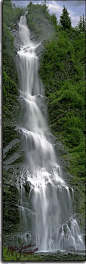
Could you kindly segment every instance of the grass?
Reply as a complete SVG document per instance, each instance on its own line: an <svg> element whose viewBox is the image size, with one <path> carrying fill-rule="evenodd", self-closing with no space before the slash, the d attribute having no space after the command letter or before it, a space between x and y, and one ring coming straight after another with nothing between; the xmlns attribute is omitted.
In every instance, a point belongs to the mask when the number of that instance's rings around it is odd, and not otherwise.
<svg viewBox="0 0 86 264"><path fill-rule="evenodd" d="M42 257L38 255L34 254L25 255L24 257L23 253L22 253L20 258L20 254L18 252L16 256L16 251L13 252L13 254L10 252L7 253L8 249L9 248L4 247L3 250L3 261L42 261Z"/></svg>

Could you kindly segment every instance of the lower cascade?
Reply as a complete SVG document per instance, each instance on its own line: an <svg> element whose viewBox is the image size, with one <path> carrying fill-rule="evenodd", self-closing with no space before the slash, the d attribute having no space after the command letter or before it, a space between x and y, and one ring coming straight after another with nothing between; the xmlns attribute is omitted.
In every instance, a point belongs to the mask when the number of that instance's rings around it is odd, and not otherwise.
<svg viewBox="0 0 86 264"><path fill-rule="evenodd" d="M26 162L24 168L20 170L20 174L17 180L17 185L19 192L19 202L18 206L20 211L20 220L21 218L19 234L17 234L17 239L21 238L22 242L31 243L35 242L39 252L55 251L62 250L67 250L70 248L77 250L84 250L84 245L83 236L80 231L80 229L74 214L72 205L74 193L72 188L67 186L63 178L62 178L60 166L58 165L56 156L54 146L51 139L51 133L47 123L46 114L46 107L44 103L44 89L41 81L38 75L38 58L36 54L36 48L38 48L40 44L33 43L30 39L30 33L28 27L27 28L26 16L21 16L19 24L19 31L21 43L20 48L17 53L17 58L19 75L20 79L20 96L22 103L22 118L21 125L15 128L21 133L21 137L25 146L25 158ZM14 238L15 241L15 235Z"/></svg>

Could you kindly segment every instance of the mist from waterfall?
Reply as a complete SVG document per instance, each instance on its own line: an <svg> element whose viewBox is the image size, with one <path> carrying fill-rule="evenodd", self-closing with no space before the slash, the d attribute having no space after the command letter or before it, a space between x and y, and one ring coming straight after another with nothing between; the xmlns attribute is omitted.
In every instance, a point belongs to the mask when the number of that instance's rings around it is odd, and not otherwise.
<svg viewBox="0 0 86 264"><path fill-rule="evenodd" d="M40 44L33 43L30 39L30 32L27 26L26 18L25 16L21 16L19 24L19 31L21 44L20 49L17 53L17 59L20 81L20 98L22 98L22 117L21 126L16 128L22 136L23 140L23 144L25 144L25 156L26 164L23 170L20 171L20 181L21 189L19 189L19 193L20 197L19 206L21 218L21 229L23 232L22 239L24 239L31 242L35 241L38 250L44 252L48 251L61 250L66 250L70 247L80 250L84 250L84 244L82 235L77 221L73 215L74 214L72 206L74 194L72 188L67 186L61 174L60 166L58 164L56 156L54 147L52 143L51 137L51 133L47 123L47 113L45 104L44 89L43 85L38 75L39 60L36 54L36 49ZM25 182L30 188L28 196L25 193Z"/></svg>

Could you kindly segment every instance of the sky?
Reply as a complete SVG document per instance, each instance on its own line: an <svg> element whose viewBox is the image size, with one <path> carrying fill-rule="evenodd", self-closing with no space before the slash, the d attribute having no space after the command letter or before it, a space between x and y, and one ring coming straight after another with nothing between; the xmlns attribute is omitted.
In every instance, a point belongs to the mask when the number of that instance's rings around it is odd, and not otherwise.
<svg viewBox="0 0 86 264"><path fill-rule="evenodd" d="M81 15L82 17L83 13L85 16L85 1L83 0L79 1L81 0L74 1L76 0L65 1L67 0L51 1L47 0L46 3L48 6L49 12L50 14L54 13L56 16L59 23L60 14L61 16L63 7L64 4L67 9L71 18L71 22L73 27L77 25L79 21ZM26 0L19 1L15 0L17 1L12 0L12 3L16 4L15 5L20 7L21 6L25 8L29 3L30 1L25 1ZM40 0L36 1L35 0L33 1L31 0L32 3L36 4L37 3L41 4L41 3L45 2L42 0L41 2Z"/></svg>

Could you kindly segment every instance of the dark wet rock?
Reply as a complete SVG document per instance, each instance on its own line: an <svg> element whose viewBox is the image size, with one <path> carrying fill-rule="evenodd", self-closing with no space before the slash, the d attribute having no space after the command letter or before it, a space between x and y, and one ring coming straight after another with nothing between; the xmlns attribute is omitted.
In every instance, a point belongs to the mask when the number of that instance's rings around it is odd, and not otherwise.
<svg viewBox="0 0 86 264"><path fill-rule="evenodd" d="M73 246L71 246L67 248L67 251L71 252L72 250L72 252L76 251L75 247Z"/></svg>
<svg viewBox="0 0 86 264"><path fill-rule="evenodd" d="M18 139L13 139L3 150L3 159L4 159L9 151L10 150L12 150L12 148L14 152L14 149L19 143L21 141Z"/></svg>
<svg viewBox="0 0 86 264"><path fill-rule="evenodd" d="M28 193L29 195L30 190L30 186L28 182L26 182L26 183L22 185L24 186L26 193Z"/></svg>
<svg viewBox="0 0 86 264"><path fill-rule="evenodd" d="M13 164L14 162L19 160L20 157L21 159L21 153L14 153L14 154L10 156L10 157L3 162L3 165Z"/></svg>
<svg viewBox="0 0 86 264"><path fill-rule="evenodd" d="M69 253L68 252L60 253L62 252L58 252L53 254L52 253L49 255L50 254L46 255L41 255L43 259L44 263L45 262L49 261L47 262L53 262L54 260L54 262L58 261L62 262L67 261L75 261L73 262L80 261L85 261L86 260L85 256L85 252L81 254L80 254L76 252L75 252L71 253L73 252Z"/></svg>
<svg viewBox="0 0 86 264"><path fill-rule="evenodd" d="M14 147L14 146L20 142L20 140L19 139L15 139L11 141L9 145L5 146L7 147L3 149L3 152L4 154L8 152L9 150L10 149Z"/></svg>

